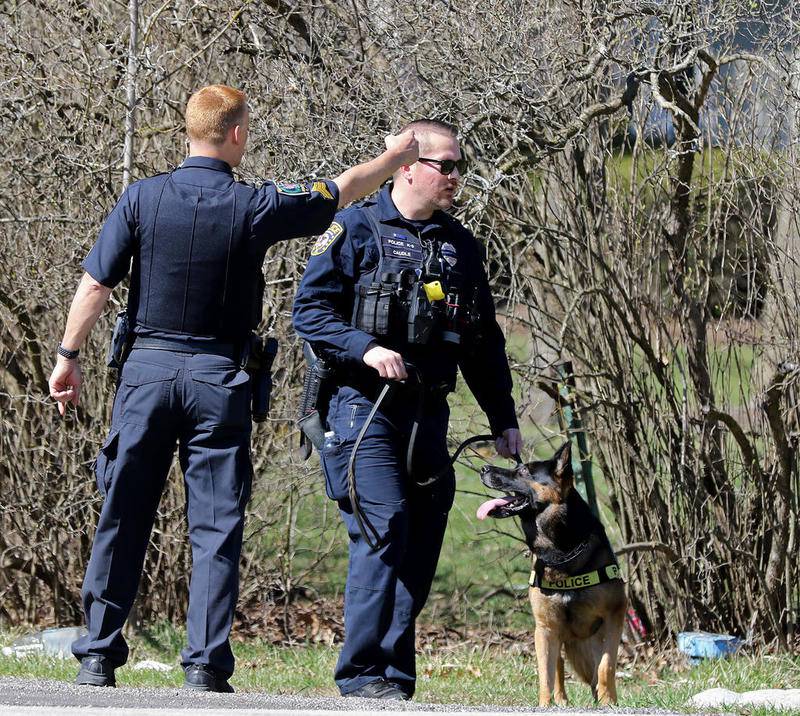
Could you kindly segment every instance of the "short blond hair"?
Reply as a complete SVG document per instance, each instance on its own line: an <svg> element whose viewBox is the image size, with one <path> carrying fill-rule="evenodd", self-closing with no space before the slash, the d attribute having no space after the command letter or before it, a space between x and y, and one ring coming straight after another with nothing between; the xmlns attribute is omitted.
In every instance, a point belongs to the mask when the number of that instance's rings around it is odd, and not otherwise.
<svg viewBox="0 0 800 716"><path fill-rule="evenodd" d="M193 93L187 104L185 118L187 134L190 140L215 144L222 144L225 140L228 130L233 126L241 122L247 109L246 95L241 91L225 85L209 85Z"/></svg>

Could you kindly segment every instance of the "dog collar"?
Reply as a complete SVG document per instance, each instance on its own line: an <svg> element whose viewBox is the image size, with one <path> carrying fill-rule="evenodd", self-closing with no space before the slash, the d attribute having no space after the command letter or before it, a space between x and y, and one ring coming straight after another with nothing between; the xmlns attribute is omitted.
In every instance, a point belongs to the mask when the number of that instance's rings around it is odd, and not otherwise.
<svg viewBox="0 0 800 716"><path fill-rule="evenodd" d="M543 578L543 569L539 572L536 567L532 570L529 582L530 586L542 589L563 591L581 589L617 579L622 579L619 568L617 564L611 564L603 568L582 574L551 581Z"/></svg>

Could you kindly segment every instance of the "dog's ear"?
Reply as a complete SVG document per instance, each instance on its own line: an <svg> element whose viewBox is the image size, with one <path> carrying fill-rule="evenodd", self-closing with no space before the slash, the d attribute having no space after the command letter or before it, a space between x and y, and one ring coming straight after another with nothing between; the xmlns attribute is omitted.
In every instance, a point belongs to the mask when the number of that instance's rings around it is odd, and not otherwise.
<svg viewBox="0 0 800 716"><path fill-rule="evenodd" d="M562 490L572 485L573 481L573 477L571 453L571 443L569 440L558 450L554 456L555 465L554 476L556 480L561 486Z"/></svg>

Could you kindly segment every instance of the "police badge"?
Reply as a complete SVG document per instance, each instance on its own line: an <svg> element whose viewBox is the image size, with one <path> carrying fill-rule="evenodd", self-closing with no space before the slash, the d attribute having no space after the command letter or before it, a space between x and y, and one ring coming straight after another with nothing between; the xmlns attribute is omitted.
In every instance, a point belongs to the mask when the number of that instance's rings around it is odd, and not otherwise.
<svg viewBox="0 0 800 716"><path fill-rule="evenodd" d="M336 240L338 236L342 234L344 230L343 226L334 221L322 236L319 236L312 248L311 253L312 256L317 256L323 254Z"/></svg>
<svg viewBox="0 0 800 716"><path fill-rule="evenodd" d="M441 254L445 261L452 267L457 263L458 259L457 253L455 247L451 243L447 242L441 246Z"/></svg>

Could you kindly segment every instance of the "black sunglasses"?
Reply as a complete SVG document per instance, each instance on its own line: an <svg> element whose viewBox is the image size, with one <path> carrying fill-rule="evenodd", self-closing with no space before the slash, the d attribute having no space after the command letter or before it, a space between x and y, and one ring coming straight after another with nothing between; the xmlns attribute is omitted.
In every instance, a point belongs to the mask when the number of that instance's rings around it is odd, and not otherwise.
<svg viewBox="0 0 800 716"><path fill-rule="evenodd" d="M463 159L456 160L450 159L441 160L423 157L419 157L418 162L428 162L438 164L438 171L443 175L448 175L452 173L454 169L458 169L459 175L463 175L466 169L466 161Z"/></svg>

